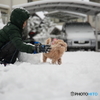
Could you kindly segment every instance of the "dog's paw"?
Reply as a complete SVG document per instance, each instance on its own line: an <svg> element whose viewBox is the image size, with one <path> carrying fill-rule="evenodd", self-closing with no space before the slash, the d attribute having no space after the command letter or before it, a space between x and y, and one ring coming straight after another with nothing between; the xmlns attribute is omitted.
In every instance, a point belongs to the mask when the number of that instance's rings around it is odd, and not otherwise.
<svg viewBox="0 0 100 100"><path fill-rule="evenodd" d="M59 62L57 63L60 65L63 63Z"/></svg>
<svg viewBox="0 0 100 100"><path fill-rule="evenodd" d="M62 63L61 58L58 59L58 64L61 65Z"/></svg>

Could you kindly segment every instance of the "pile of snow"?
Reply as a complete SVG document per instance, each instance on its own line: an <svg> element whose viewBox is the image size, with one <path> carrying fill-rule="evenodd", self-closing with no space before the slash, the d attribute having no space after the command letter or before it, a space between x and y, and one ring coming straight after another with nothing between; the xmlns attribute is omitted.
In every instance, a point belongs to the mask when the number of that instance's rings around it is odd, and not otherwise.
<svg viewBox="0 0 100 100"><path fill-rule="evenodd" d="M20 52L19 55L18 60L21 62L28 62L32 64L37 64L41 62L41 59L38 58L41 58L41 54L34 54L34 56L31 54Z"/></svg>
<svg viewBox="0 0 100 100"><path fill-rule="evenodd" d="M56 27L60 30L62 30L62 25L56 25Z"/></svg>
<svg viewBox="0 0 100 100"><path fill-rule="evenodd" d="M37 16L31 16L28 21L28 25L27 30L28 34L29 32L33 32L37 34L38 35L33 36L34 39L39 41L40 42L44 43L45 38L51 37L50 36L50 34L52 30L56 27L56 24L52 22L50 18L49 17L45 17L42 19ZM38 14L40 14L39 12Z"/></svg>
<svg viewBox="0 0 100 100"><path fill-rule="evenodd" d="M28 32L31 32L29 31L33 32L37 32L39 30L40 22L41 24L41 19L39 17L35 16L31 16L28 21Z"/></svg>
<svg viewBox="0 0 100 100"><path fill-rule="evenodd" d="M65 53L62 58L63 64L61 65L54 65L49 62L49 59L47 63L43 63L33 64L25 62L17 62L13 65L8 65L5 67L2 65L0 65L0 100L100 100L100 53L96 52L82 52L78 51L80 52L65 52ZM92 92L96 92L99 94L96 96L71 96L71 94L69 94L73 91L74 92L88 92L88 93ZM34 59L32 59L30 60L34 62ZM37 61L39 58L37 59L36 57Z"/></svg>
<svg viewBox="0 0 100 100"><path fill-rule="evenodd" d="M36 12L37 15L40 16L41 19L44 19L45 17L43 12L42 11L40 12Z"/></svg>
<svg viewBox="0 0 100 100"><path fill-rule="evenodd" d="M43 35L47 35L45 34L49 33L50 29L53 27L55 27L55 24L51 21L49 17L45 17L44 19L40 19L39 17L35 16L32 17L32 15L29 19L28 24L28 29L29 33L30 31L34 32L38 32L41 36Z"/></svg>
<svg viewBox="0 0 100 100"><path fill-rule="evenodd" d="M67 34L67 38L70 39L78 39L76 38L83 39L95 39L94 31L90 24L88 23L81 22L80 24L80 22L78 23L72 22L74 23L70 23L66 24L66 29L65 30Z"/></svg>
<svg viewBox="0 0 100 100"><path fill-rule="evenodd" d="M24 33L28 38L32 38L36 40L37 41L42 42L40 43L45 43L45 40L50 37L52 37L51 34L56 27L59 31L60 29L61 31L62 27L61 25L58 25L52 21L51 22L51 18L49 17L45 17L44 13L48 13L46 12L42 13L44 12L36 12L32 17L31 15L28 21L28 24L27 28L24 32ZM35 33L33 34L35 35L27 35L31 32ZM55 37L57 36L52 36Z"/></svg>

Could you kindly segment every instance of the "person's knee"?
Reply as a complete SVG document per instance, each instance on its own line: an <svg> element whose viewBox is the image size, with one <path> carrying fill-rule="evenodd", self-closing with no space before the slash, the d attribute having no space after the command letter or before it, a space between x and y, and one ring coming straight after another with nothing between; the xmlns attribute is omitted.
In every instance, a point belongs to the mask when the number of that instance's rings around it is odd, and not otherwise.
<svg viewBox="0 0 100 100"><path fill-rule="evenodd" d="M5 44L0 50L0 61L2 61L2 60L8 63L13 63L11 64L15 63L16 59L18 56L18 52L19 52L16 48L12 43L13 42L9 42Z"/></svg>

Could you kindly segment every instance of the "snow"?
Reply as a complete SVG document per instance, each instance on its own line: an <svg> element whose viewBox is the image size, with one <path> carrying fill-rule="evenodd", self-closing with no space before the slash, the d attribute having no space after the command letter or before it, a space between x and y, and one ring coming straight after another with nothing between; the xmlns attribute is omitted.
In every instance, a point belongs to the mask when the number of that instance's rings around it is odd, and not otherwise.
<svg viewBox="0 0 100 100"><path fill-rule="evenodd" d="M62 25L56 25L56 27L60 30L62 30Z"/></svg>
<svg viewBox="0 0 100 100"><path fill-rule="evenodd" d="M24 8L31 6L29 7L37 5L35 6L39 5L37 4L42 5L43 3L47 3L58 2L77 2L75 3L80 2L85 2L83 3L87 2L85 3L91 4L93 3L89 1L91 0L41 0L39 1L38 1L27 3L15 5L11 8L14 8L12 9L20 7L26 7ZM100 5L98 4L96 3L96 5ZM90 3L88 3L88 2L89 2Z"/></svg>
<svg viewBox="0 0 100 100"><path fill-rule="evenodd" d="M37 64L41 62L41 60L40 56L42 55L40 54L36 54L33 56L32 54L28 54L26 53L20 52L18 59L20 62L27 62L33 64ZM40 59L39 59L39 58L40 58Z"/></svg>
<svg viewBox="0 0 100 100"><path fill-rule="evenodd" d="M68 24L67 23L66 28L67 38L70 39L80 38L81 39L95 39L95 37L93 29L90 25L90 24L83 23L79 24L80 23L76 23L70 24L72 23Z"/></svg>
<svg viewBox="0 0 100 100"><path fill-rule="evenodd" d="M89 2L91 0L75 0L78 1L82 1Z"/></svg>
<svg viewBox="0 0 100 100"><path fill-rule="evenodd" d="M44 15L43 12L38 12L38 15L39 17L36 16L33 16L33 17L32 16L29 18L29 20L28 20L28 27L27 27L27 30L24 32L25 35L27 33L28 34L29 32L35 32L37 34L31 38L34 38L36 41L39 41L39 42L44 43L45 42L45 39L49 38L51 35L50 34L54 29L56 26L58 26L56 23L53 22L53 21L51 21L51 19L49 17L45 17L43 18L43 16ZM40 19L40 18L43 18L43 19ZM61 28L61 26L58 27ZM39 18L39 17L41 17ZM42 14L43 14L43 15Z"/></svg>
<svg viewBox="0 0 100 100"><path fill-rule="evenodd" d="M45 17L43 12L42 11L40 12L36 12L37 15L40 16L41 19L44 19Z"/></svg>
<svg viewBox="0 0 100 100"><path fill-rule="evenodd" d="M100 94L100 53L98 52L93 52L89 51L89 52L82 51L78 51L76 52L65 52L62 58L63 63L60 65L51 64L49 59L46 63L41 62L43 61L36 63L38 64L27 62L21 62L17 61L14 65L10 64L5 67L2 65L0 65L0 100L100 100L100 96L99 95L95 96L73 96L73 97L69 94L73 91L74 92L98 92L96 93ZM38 60L39 59L43 60L42 59L41 53L39 58L34 57L37 55L33 54L33 58L29 59L33 62L37 59Z"/></svg>

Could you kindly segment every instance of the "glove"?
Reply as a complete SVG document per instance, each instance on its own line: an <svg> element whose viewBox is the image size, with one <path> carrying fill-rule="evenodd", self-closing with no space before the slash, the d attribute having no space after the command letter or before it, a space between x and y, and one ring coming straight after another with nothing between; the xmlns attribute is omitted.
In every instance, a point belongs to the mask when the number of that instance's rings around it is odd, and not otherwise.
<svg viewBox="0 0 100 100"><path fill-rule="evenodd" d="M42 43L35 41L34 40L33 44L37 44L40 45Z"/></svg>
<svg viewBox="0 0 100 100"><path fill-rule="evenodd" d="M40 45L41 43L34 40L30 40L30 43L36 45Z"/></svg>
<svg viewBox="0 0 100 100"><path fill-rule="evenodd" d="M48 53L50 51L51 47L50 45L45 45L39 44L41 45L35 45L35 48L33 54L34 52L34 54L43 52L44 53Z"/></svg>
<svg viewBox="0 0 100 100"><path fill-rule="evenodd" d="M50 52L51 48L51 45L41 45L40 49L42 53L43 52L46 53Z"/></svg>

